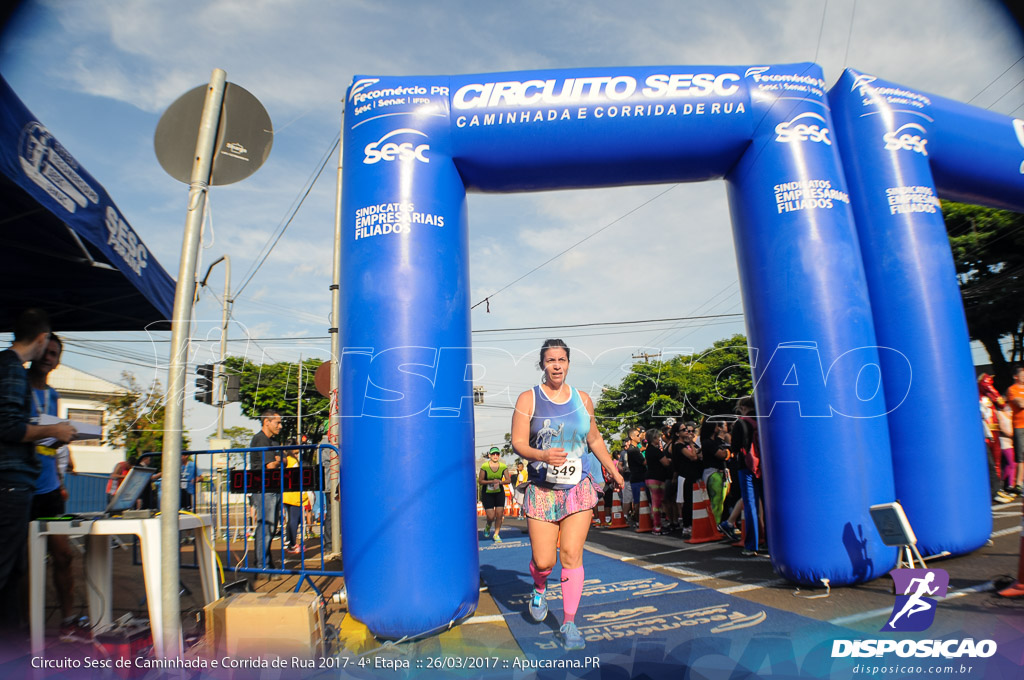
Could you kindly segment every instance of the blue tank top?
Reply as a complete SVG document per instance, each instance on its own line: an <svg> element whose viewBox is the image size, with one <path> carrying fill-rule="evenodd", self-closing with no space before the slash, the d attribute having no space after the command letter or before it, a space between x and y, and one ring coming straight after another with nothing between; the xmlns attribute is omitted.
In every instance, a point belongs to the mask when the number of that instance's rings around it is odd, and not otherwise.
<svg viewBox="0 0 1024 680"><path fill-rule="evenodd" d="M564 448L569 458L559 471L563 477L574 475L576 471L565 468L576 465L580 466L578 482L570 483L556 483L548 480L554 476L554 470L549 470L547 464L539 461L530 462L528 472L529 481L548 488L563 489L571 488L585 477L590 475L590 457L587 440L590 429L591 418L577 389L571 388L570 398L565 403L555 403L543 392L541 385L533 387L534 407L530 427L530 446L537 449Z"/></svg>
<svg viewBox="0 0 1024 680"><path fill-rule="evenodd" d="M60 481L57 465L56 450L61 444L54 443L50 446L43 447L35 444L36 457L41 466L40 473L37 479L35 493L39 494L48 493L60 488ZM33 397L31 401L31 416L34 422L39 415L45 414L54 416L58 415L57 404L60 395L51 386L44 389L32 388Z"/></svg>

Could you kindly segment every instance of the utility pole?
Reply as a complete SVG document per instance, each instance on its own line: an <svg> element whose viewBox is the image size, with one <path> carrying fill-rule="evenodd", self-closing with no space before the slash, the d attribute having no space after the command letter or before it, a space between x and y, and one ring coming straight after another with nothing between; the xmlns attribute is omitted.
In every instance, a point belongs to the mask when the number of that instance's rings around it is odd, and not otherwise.
<svg viewBox="0 0 1024 680"><path fill-rule="evenodd" d="M302 383L302 356L300 353L298 364L298 377L297 400L297 419L296 444L301 443L302 421L302 398L303 394Z"/></svg>
<svg viewBox="0 0 1024 680"><path fill-rule="evenodd" d="M222 320L219 361L215 365L214 371L215 399L218 408L217 439L223 439L224 421L224 412L227 401L226 389L227 377L224 368L231 300L230 295L231 265L229 255L225 254L210 264L205 275L200 283L200 287L205 287L208 278L214 266L225 261L225 274L224 295L222 303Z"/></svg>
<svg viewBox="0 0 1024 680"><path fill-rule="evenodd" d="M632 359L638 359L643 358L645 364L648 363L650 358L658 358L662 356L662 353L660 352L656 354L650 354L646 352L632 355Z"/></svg>

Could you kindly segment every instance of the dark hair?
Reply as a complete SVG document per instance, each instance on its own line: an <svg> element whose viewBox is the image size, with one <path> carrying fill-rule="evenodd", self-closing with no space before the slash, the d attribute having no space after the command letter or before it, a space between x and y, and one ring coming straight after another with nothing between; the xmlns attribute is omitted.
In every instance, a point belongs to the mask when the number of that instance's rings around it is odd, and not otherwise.
<svg viewBox="0 0 1024 680"><path fill-rule="evenodd" d="M722 420L715 420L711 417L705 417L699 428L699 438L702 442L706 440L710 440L714 434L715 429Z"/></svg>
<svg viewBox="0 0 1024 680"><path fill-rule="evenodd" d="M275 416L281 416L280 412L276 409L272 408L267 408L261 413L260 417L261 421L264 421Z"/></svg>
<svg viewBox="0 0 1024 680"><path fill-rule="evenodd" d="M547 339L542 345L540 352L539 366L542 370L544 365L545 352L551 348L561 348L565 350L567 360L569 359L570 353L569 348L562 339Z"/></svg>
<svg viewBox="0 0 1024 680"><path fill-rule="evenodd" d="M736 413L739 413L741 409L745 407L749 408L754 412L756 408L755 402L753 397L748 395L741 398L737 401L736 408Z"/></svg>
<svg viewBox="0 0 1024 680"><path fill-rule="evenodd" d="M56 334L51 332L48 339L47 344L47 348L50 341L53 341L57 343L59 348L58 353L62 355L63 347L63 342ZM34 367L29 370L33 370L36 365L36 359L32 363L32 367Z"/></svg>
<svg viewBox="0 0 1024 680"><path fill-rule="evenodd" d="M13 329L15 342L33 342L41 333L49 333L51 329L49 318L44 310L36 308L30 308L21 313L16 320Z"/></svg>
<svg viewBox="0 0 1024 680"><path fill-rule="evenodd" d="M1024 365L1019 365L1015 367L1013 374L1015 376L1019 373L1023 371L1024 371Z"/></svg>

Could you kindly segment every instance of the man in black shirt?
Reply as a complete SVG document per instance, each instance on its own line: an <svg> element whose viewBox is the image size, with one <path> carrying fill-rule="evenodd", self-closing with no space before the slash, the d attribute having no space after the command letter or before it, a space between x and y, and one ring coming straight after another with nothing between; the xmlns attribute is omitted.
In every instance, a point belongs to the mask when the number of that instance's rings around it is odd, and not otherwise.
<svg viewBox="0 0 1024 680"><path fill-rule="evenodd" d="M0 631L5 632L20 625L20 608L9 604L17 601L18 583L27 566L27 540L31 505L40 469L34 446L34 441L52 437L63 443L70 441L76 432L69 422L43 425L31 422L31 387L23 363L40 359L48 348L51 328L47 315L40 310L29 309L19 316L14 325L14 340L10 348L0 353L0 600L5 603L0 609Z"/></svg>
<svg viewBox="0 0 1024 680"><path fill-rule="evenodd" d="M623 504L623 512L628 517L631 524L637 525L641 490L645 487L646 473L646 463L641 448L642 430L638 427L631 427L628 432L628 441L623 444L630 486L631 504Z"/></svg>
<svg viewBox="0 0 1024 680"><path fill-rule="evenodd" d="M257 521L255 528L255 542L258 567L275 568L270 545L274 537L278 533L280 521L281 501L280 487L274 488L268 480L266 484L266 493L261 495L264 485L262 477L256 476L257 483L253 489L250 498L256 509ZM250 448L259 448L279 446L279 442L274 438L280 433L282 426L280 413L274 409L267 409L261 415L261 430L254 435L250 443ZM251 451L250 456L250 471L279 469L281 465L281 451Z"/></svg>

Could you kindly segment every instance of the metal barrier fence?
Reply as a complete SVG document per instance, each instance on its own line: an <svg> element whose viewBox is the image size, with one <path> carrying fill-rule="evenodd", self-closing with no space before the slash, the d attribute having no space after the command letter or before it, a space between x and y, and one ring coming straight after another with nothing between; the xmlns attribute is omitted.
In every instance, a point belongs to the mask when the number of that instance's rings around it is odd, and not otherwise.
<svg viewBox="0 0 1024 680"><path fill-rule="evenodd" d="M226 551L225 573L298 575L297 592L305 580L318 591L310 576L343 576L343 571L327 569L327 559L330 537L330 495L339 487L339 480L331 477L330 464L338 454L337 448L329 444L189 451L182 453L194 457L197 470L210 469L215 472L196 480L191 508L182 508L198 514L210 514L214 519L213 535L217 552ZM182 568L198 568L198 551L194 551L192 564L182 563ZM294 533L295 549L289 551L284 544L290 533ZM294 532L288 530L288 519L293 519ZM137 552L132 560L139 563Z"/></svg>

